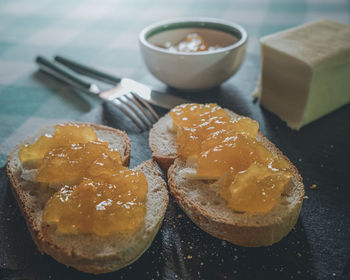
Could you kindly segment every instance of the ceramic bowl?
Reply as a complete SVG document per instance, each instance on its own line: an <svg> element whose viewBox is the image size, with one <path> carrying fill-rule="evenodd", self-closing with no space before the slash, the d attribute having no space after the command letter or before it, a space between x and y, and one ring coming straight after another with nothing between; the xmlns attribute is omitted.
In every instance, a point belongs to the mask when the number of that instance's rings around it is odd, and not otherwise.
<svg viewBox="0 0 350 280"><path fill-rule="evenodd" d="M235 74L240 67L245 57L247 40L247 32L238 24L222 20L210 18L182 18L158 22L147 27L142 30L139 36L140 45L143 58L150 72L157 78L168 85L175 88L186 90L197 90L208 89L219 85ZM214 50L195 52L172 51L164 47L170 45L174 46L186 38L187 34L198 33L209 46L220 46L220 48Z"/></svg>

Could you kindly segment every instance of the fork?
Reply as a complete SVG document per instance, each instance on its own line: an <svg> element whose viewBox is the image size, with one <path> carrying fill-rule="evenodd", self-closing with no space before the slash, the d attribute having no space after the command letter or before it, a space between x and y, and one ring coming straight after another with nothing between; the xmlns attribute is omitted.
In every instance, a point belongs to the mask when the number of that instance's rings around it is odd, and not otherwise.
<svg viewBox="0 0 350 280"><path fill-rule="evenodd" d="M35 59L41 70L65 82L74 88L83 92L88 93L101 98L106 101L111 102L115 105L131 120L135 123L138 128L142 131L146 130L151 127L153 123L159 119L158 115L150 105L149 103L139 96L136 92L131 90L130 86L123 85L122 81L125 80L124 84L135 82L128 79L121 79L82 65L59 56L54 57L56 61L76 72L111 84L118 85L108 90L102 91L95 83L88 83L67 69L51 62L43 57L39 56Z"/></svg>

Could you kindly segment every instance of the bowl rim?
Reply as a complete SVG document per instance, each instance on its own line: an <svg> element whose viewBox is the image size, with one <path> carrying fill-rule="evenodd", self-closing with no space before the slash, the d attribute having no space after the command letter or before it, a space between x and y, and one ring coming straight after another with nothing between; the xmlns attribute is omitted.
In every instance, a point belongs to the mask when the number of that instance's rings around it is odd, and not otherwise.
<svg viewBox="0 0 350 280"><path fill-rule="evenodd" d="M201 17L183 17L179 18L175 18L156 22L146 27L141 31L139 35L139 39L140 43L148 48L155 50L155 51L171 55L182 56L199 56L211 54L215 54L229 51L233 49L237 49L246 43L248 39L248 35L245 29L240 25L236 23L225 20L215 18ZM164 29L157 32L149 36L151 37L154 35L168 30L184 28L196 28L194 27L211 29L229 33L228 30L229 29L233 30L240 34L240 38L238 38L238 41L231 45L215 50L196 52L183 52L179 51L175 52L170 51L164 48L159 47L150 43L148 40L147 36L151 33L157 29ZM213 28L213 24L217 27L224 27L223 29L217 28ZM178 24L183 25L179 27ZM207 27L206 24L211 25ZM233 32L230 34L234 35Z"/></svg>

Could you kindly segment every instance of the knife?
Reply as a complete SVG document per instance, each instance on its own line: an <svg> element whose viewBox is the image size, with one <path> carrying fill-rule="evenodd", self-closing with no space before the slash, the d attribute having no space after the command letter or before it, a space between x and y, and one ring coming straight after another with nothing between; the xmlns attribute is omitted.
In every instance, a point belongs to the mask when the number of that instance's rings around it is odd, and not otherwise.
<svg viewBox="0 0 350 280"><path fill-rule="evenodd" d="M116 87L106 91L108 94L112 92L114 97L120 96L128 92L132 92L136 94L147 102L154 105L167 109L170 109L180 104L189 103L189 100L167 93L157 91L148 86L128 78L120 78L103 72L81 64L60 56L55 56L55 61L69 68L67 69L55 64L40 56L36 60L42 70L61 80L77 89L90 94L99 96L104 99L107 94L99 89L97 85L93 83L87 83L69 70L69 69L86 76L114 85Z"/></svg>

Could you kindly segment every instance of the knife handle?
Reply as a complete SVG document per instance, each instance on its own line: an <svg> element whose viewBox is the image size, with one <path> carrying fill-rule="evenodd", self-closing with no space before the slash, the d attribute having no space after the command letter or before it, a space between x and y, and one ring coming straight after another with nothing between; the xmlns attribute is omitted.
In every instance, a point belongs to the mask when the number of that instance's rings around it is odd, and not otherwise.
<svg viewBox="0 0 350 280"><path fill-rule="evenodd" d="M41 56L36 57L36 61L39 65L40 69L58 79L70 85L76 89L81 90L88 93L93 93L97 94L101 91L94 85L86 82L75 75L69 71L69 70L54 64L45 58Z"/></svg>
<svg viewBox="0 0 350 280"><path fill-rule="evenodd" d="M122 78L116 77L98 70L92 68L81 64L61 56L55 56L55 60L76 72L90 77L101 81L115 85L119 83L120 83L121 79Z"/></svg>

